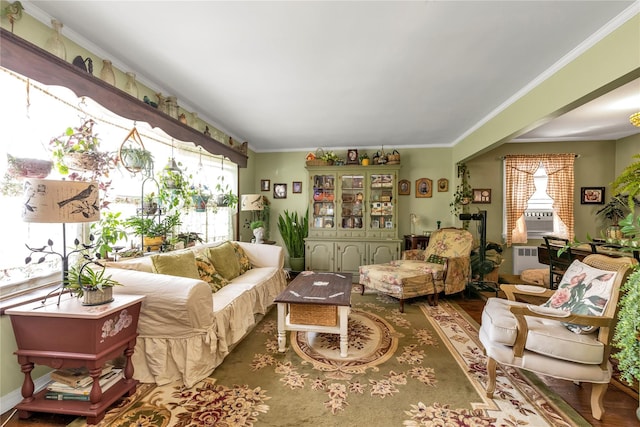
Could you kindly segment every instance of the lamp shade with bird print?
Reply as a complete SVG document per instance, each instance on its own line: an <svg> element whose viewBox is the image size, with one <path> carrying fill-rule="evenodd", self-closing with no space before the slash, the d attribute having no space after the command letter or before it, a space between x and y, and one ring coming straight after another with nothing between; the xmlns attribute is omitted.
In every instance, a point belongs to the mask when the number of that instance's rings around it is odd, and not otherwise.
<svg viewBox="0 0 640 427"><path fill-rule="evenodd" d="M71 223L94 222L100 220L99 186L97 182L32 179L25 179L24 184L24 195L22 213L22 218L24 222L45 223Z"/></svg>

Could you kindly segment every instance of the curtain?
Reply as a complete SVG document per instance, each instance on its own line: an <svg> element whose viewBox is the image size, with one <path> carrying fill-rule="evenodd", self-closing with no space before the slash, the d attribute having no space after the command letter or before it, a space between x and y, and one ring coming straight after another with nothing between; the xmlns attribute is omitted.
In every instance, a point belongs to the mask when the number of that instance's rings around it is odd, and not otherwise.
<svg viewBox="0 0 640 427"><path fill-rule="evenodd" d="M527 232L523 215L529 200L535 191L534 174L539 167L541 160L539 156L516 155L512 155L505 158L506 198L506 230L507 246L511 246L512 243L526 243L527 239Z"/></svg>
<svg viewBox="0 0 640 427"><path fill-rule="evenodd" d="M547 192L554 202L553 205L554 211L565 226L569 240L573 240L574 236L573 193L574 195L574 168L575 154L560 154L562 155L543 156L542 163L547 173L548 179L547 188Z"/></svg>
<svg viewBox="0 0 640 427"><path fill-rule="evenodd" d="M554 211L566 229L567 237L572 240L574 235L573 208L574 178L573 167L576 154L513 155L505 156L506 213L507 247L514 243L527 243L527 232L523 214L531 197L535 191L534 174L541 164L544 168L548 176L547 193L553 200Z"/></svg>

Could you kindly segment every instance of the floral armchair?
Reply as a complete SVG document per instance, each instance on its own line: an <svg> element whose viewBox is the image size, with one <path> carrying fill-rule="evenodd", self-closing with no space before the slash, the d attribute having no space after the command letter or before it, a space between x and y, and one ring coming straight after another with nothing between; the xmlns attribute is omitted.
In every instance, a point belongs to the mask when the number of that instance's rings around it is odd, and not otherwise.
<svg viewBox="0 0 640 427"><path fill-rule="evenodd" d="M451 294L463 291L469 279L470 273L470 255L473 244L473 236L466 230L451 228L436 230L430 237L428 247L424 250L408 250L403 253L402 260L394 261L384 264L359 266L359 283L363 285L362 292L365 286L399 299L401 312L404 312L404 301L410 298L427 295L429 305L437 305L439 293Z"/></svg>

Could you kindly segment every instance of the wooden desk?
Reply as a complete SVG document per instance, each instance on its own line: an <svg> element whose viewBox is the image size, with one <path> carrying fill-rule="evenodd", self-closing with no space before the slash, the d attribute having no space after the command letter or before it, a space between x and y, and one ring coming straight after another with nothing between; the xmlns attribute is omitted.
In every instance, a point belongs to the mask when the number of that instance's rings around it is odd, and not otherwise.
<svg viewBox="0 0 640 427"><path fill-rule="evenodd" d="M69 414L87 417L87 424L96 424L102 420L108 407L122 396L130 396L135 392L138 381L132 378L134 372L131 360L136 342L137 324L143 296L117 295L113 302L96 306L83 306L78 299L67 294L57 306L55 297L43 304L38 302L17 307L6 311L10 316L18 348L16 353L21 370L25 376L21 391L24 400L16 406L20 419L29 418L33 412ZM82 367L88 368L93 381L89 401L63 400L48 400L44 397L46 389L34 394L34 385L31 375L35 363L46 365L56 369ZM125 355L124 377L103 393L98 380L106 361Z"/></svg>
<svg viewBox="0 0 640 427"><path fill-rule="evenodd" d="M620 246L610 245L596 245L597 249L597 253L613 257L632 256L638 260L640 255L640 250L634 250L633 253L619 250ZM592 246L588 244L585 244L571 249L572 259L577 259L581 261L587 256L594 253ZM541 244L538 248L538 261L543 264L549 265L549 252L545 244ZM559 251L561 247L552 246L552 250Z"/></svg>

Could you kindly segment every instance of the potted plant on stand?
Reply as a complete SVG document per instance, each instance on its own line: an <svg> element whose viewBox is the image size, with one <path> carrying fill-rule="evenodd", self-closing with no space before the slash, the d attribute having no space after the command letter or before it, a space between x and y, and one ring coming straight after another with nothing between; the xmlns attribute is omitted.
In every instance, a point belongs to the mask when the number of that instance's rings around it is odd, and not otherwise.
<svg viewBox="0 0 640 427"><path fill-rule="evenodd" d="M622 219L630 212L628 200L628 196L619 194L612 197L609 202L596 212L596 216L600 216L605 218L610 221L610 225L607 228L605 234L605 238L609 240L614 240L616 241L622 238L622 233L620 229L619 222ZM640 202L634 198L634 204Z"/></svg>
<svg viewBox="0 0 640 427"><path fill-rule="evenodd" d="M72 294L79 298L82 298L82 305L98 305L107 303L113 301L112 290L113 287L121 284L105 274L105 268L103 265L91 260L88 260L79 265L72 267L68 273L68 279L65 284L65 288L69 289ZM99 269L94 270L89 265L92 264L98 265Z"/></svg>
<svg viewBox="0 0 640 427"><path fill-rule="evenodd" d="M159 221L156 218L135 216L129 217L126 221L126 225L131 228L134 234L142 237L142 250L155 251L165 249L165 240L168 234L172 232L176 226L182 225L179 213L175 213L166 217Z"/></svg>
<svg viewBox="0 0 640 427"><path fill-rule="evenodd" d="M290 213L285 209L284 216L281 214L278 219L278 228L283 240L289 254L289 263L293 271L304 271L305 253L304 254L305 243L304 239L308 236L308 208L304 216L299 216L297 212Z"/></svg>

